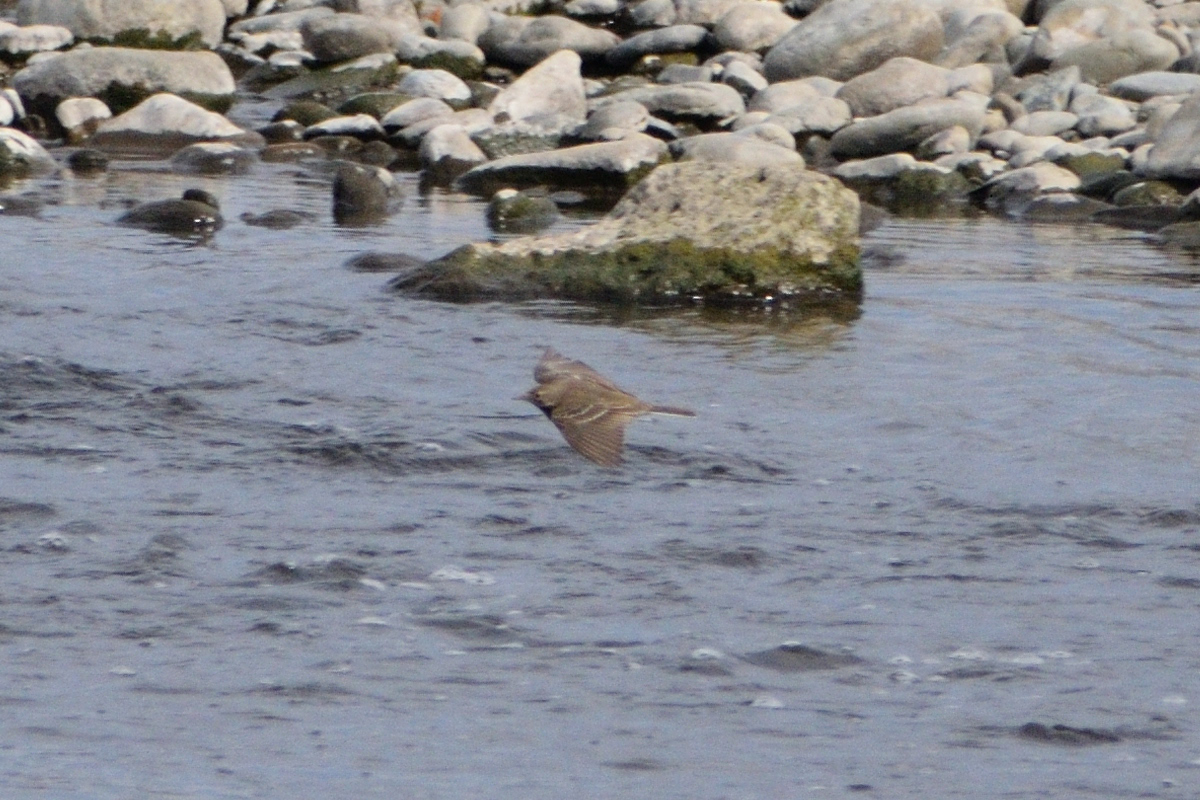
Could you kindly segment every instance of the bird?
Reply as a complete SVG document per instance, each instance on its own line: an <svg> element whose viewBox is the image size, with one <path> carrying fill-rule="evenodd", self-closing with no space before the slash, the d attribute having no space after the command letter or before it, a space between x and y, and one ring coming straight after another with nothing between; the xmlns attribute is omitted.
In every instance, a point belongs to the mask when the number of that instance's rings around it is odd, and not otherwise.
<svg viewBox="0 0 1200 800"><path fill-rule="evenodd" d="M553 422L569 445L586 458L601 466L615 467L621 464L625 429L636 418L650 413L695 417L695 412L685 408L649 404L625 391L584 363L564 356L551 347L545 350L534 370L535 386L517 399L528 401L538 408Z"/></svg>

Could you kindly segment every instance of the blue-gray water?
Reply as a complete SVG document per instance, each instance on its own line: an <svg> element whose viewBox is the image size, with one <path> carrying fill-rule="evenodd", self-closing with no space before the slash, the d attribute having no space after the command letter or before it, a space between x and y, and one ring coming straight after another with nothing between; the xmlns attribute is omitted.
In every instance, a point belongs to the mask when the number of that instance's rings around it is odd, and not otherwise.
<svg viewBox="0 0 1200 800"><path fill-rule="evenodd" d="M328 182L295 166L260 166L248 177L198 180L127 164L99 178L49 177L7 189L48 201L37 216L0 215L0 706L0 780L5 798L681 798L1193 797L1200 778L1196 678L1200 663L1200 292L1190 281L1197 262L1109 228L1026 227L992 220L889 223L868 238L900 259L872 261L860 317L720 320L694 312L632 318L559 304L450 306L388 295L385 275L349 272L343 261L368 249L432 256L486 234L478 202L411 191L402 211L382 226L340 230L329 221ZM695 407L697 419L648 419L631 426L625 468L605 471L579 458L535 409L518 401L546 344L587 362L647 400ZM170 197L195 184L216 192L230 222L205 245L111 225L129 201ZM247 227L239 213L278 207L311 211L316 221L285 232Z"/></svg>

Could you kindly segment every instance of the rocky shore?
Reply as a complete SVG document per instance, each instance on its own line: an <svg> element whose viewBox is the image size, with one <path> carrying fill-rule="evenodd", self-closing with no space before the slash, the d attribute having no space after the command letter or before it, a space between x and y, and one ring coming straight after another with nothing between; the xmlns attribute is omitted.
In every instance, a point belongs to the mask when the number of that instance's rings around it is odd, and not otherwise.
<svg viewBox="0 0 1200 800"><path fill-rule="evenodd" d="M104 169L108 156L162 157L178 172L212 174L249 170L258 161L291 161L329 177L332 213L339 223L367 224L393 213L396 170L422 170L422 180L495 199L490 217L498 229L530 234L500 245L481 244L405 270L389 284L394 290L454 299L545 296L628 302L763 302L858 295L859 200L902 214L993 213L1037 221L1091 221L1155 231L1163 241L1189 246L1200 239L1200 2L1157 0L555 0L24 0L0 5L0 181L62 169ZM608 206L623 201L591 231L542 237L535 231L557 218L555 204L588 200ZM275 118L249 131L230 121L230 109L249 99L277 104ZM149 209L121 222L161 230L167 225ZM196 229L179 222L180 233L212 235L212 216Z"/></svg>

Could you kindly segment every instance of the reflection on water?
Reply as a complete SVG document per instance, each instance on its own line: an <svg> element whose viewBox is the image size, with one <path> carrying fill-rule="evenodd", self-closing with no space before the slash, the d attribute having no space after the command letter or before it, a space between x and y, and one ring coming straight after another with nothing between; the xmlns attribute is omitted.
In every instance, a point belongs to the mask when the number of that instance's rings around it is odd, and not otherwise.
<svg viewBox="0 0 1200 800"><path fill-rule="evenodd" d="M1199 294L1182 279L1193 262L1122 231L973 221L891 222L876 231L862 306L765 312L635 312L558 303L447 305L389 295L385 275L353 272L344 261L367 250L431 257L486 234L481 203L445 192L410 192L403 211L380 226L344 230L330 223L328 185L297 166L263 165L251 176L210 180L115 172L90 180L58 176L24 188L46 199L37 217L0 217L7 255L0 262L0 650L8 667L4 783L7 797L554 797L1035 796L1184 797L1195 779L1195 617L1200 579ZM640 396L675 400L700 412L688 422L640 421L629 429L626 468L604 471L579 458L518 394L545 344L587 362ZM228 224L204 244L112 226L129 201L171 196L194 184L218 194ZM274 208L309 212L316 220L284 232L244 225L239 215Z"/></svg>

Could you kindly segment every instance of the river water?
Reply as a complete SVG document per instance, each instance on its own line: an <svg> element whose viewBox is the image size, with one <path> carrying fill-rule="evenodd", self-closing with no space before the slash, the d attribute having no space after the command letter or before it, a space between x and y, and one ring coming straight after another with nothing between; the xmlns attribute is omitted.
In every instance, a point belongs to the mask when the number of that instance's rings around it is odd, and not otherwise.
<svg viewBox="0 0 1200 800"><path fill-rule="evenodd" d="M369 249L430 257L487 234L479 202L444 192L422 194L410 177L404 208L382 226L340 229L330 222L328 180L292 165L261 165L248 177L188 179L129 162L95 179L58 175L8 187L46 203L34 215L0 213L0 706L0 780L5 798L731 798L1193 798L1200 781L1200 490L1200 297L1197 261L1112 228L1025 226L997 220L891 221L871 234L866 298L857 313L740 318L689 311L645 316L552 303L452 305L396 297L384 291L387 275L352 272L344 261ZM517 401L545 345L587 362L648 401L694 407L696 419L649 418L631 426L624 468L604 470L576 456L535 408ZM130 202L175 196L188 185L219 196L228 225L203 243L113 226ZM273 208L310 211L314 221L284 232L247 226L239 214Z"/></svg>

